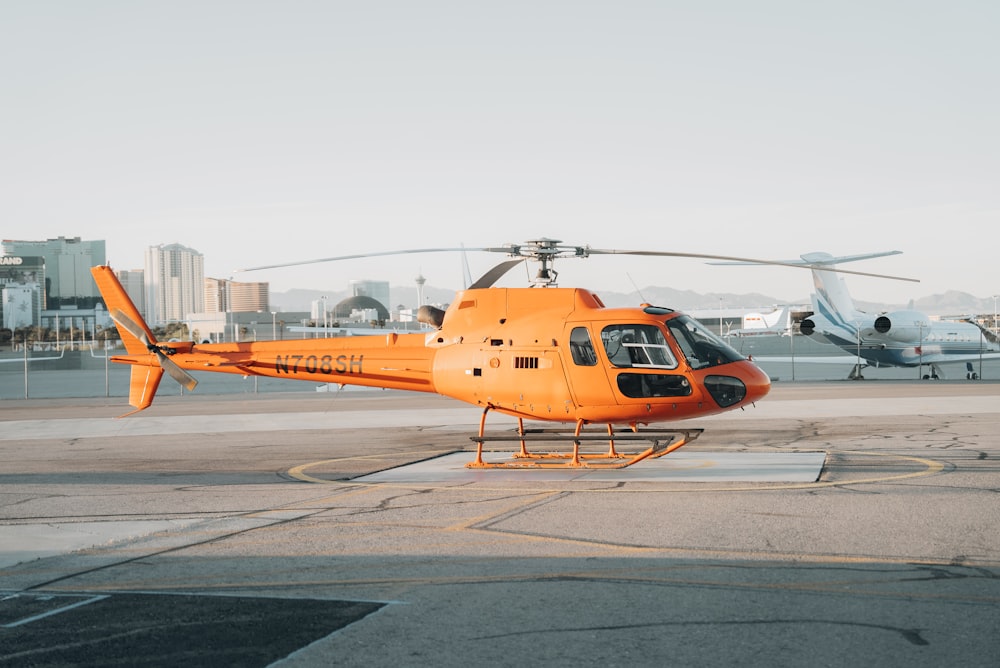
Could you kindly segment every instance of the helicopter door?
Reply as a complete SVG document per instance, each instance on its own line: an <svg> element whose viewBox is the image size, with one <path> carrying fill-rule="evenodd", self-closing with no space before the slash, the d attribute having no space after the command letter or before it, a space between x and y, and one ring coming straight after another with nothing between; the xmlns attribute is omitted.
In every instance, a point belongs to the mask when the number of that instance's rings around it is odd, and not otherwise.
<svg viewBox="0 0 1000 668"><path fill-rule="evenodd" d="M678 371L679 363L669 346L662 330L654 324L610 324L601 330L601 342L611 366L610 372L621 395L630 399L647 400L651 397L665 397L688 396L692 391L689 379L684 373Z"/></svg>
<svg viewBox="0 0 1000 668"><path fill-rule="evenodd" d="M574 326L568 336L570 359L564 362L572 394L577 405L582 407L614 405L618 403L611 389L606 370L598 361L598 356L588 329L583 326Z"/></svg>

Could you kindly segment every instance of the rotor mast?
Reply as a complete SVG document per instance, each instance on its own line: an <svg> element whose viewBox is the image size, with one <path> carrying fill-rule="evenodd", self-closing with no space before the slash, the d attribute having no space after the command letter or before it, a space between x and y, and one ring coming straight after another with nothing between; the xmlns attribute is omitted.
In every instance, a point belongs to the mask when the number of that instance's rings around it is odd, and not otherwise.
<svg viewBox="0 0 1000 668"><path fill-rule="evenodd" d="M532 287L556 287L558 274L554 267L555 259L559 257L577 257L584 258L589 256L590 246L561 246L562 241L546 238L540 238L527 241L522 244L506 244L505 248L510 256L525 258L539 263L539 268L535 276L531 281Z"/></svg>

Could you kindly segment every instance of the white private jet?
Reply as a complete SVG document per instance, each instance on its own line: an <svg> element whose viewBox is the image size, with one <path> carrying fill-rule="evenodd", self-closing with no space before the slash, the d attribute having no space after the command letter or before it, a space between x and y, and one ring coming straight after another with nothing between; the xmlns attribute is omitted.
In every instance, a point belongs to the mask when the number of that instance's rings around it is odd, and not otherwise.
<svg viewBox="0 0 1000 668"><path fill-rule="evenodd" d="M885 367L929 367L923 378L944 378L943 364L966 363L966 379L977 379L978 375L973 369L973 362L1000 358L1000 341L995 334L971 320L932 320L924 313L908 309L873 314L856 309L843 278L830 269L844 263L902 253L900 250L836 257L822 251L800 255L801 259L782 262L810 266L816 291L811 295L813 314L801 321L799 330L805 335L825 339L858 358L859 363L851 373L851 377L859 379L862 366Z"/></svg>

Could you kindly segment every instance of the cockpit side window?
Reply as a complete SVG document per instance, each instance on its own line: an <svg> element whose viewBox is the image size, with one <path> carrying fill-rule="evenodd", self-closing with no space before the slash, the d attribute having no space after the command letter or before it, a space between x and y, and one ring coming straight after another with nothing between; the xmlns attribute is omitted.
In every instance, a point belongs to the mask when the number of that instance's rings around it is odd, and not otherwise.
<svg viewBox="0 0 1000 668"><path fill-rule="evenodd" d="M663 368L672 369L678 366L677 361L670 349L661 330L654 325L626 324L616 324L605 327L601 333L601 339L607 355L613 366L621 368Z"/></svg>
<svg viewBox="0 0 1000 668"><path fill-rule="evenodd" d="M572 358L574 363L579 366L595 366L597 363L597 356L588 330L584 327L577 327L572 330L570 338L570 349Z"/></svg>

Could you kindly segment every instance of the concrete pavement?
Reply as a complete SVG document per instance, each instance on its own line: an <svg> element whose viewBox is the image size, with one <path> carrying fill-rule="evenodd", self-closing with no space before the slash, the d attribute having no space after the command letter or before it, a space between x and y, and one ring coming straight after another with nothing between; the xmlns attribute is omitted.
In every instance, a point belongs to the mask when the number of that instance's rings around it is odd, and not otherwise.
<svg viewBox="0 0 1000 668"><path fill-rule="evenodd" d="M217 397L165 397L143 414L116 421L126 408L116 399L0 402L0 591L0 665L55 665L62 661L94 666L142 658L144 664L283 665L721 665L994 665L1000 649L1000 505L998 490L1000 386L987 382L778 384L755 409L685 423L707 431L679 453L708 459L717 455L824 453L823 471L815 482L693 481L665 478L541 479L531 473L456 480L358 479L470 447L480 411L439 397L393 393Z"/></svg>

